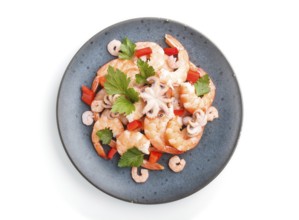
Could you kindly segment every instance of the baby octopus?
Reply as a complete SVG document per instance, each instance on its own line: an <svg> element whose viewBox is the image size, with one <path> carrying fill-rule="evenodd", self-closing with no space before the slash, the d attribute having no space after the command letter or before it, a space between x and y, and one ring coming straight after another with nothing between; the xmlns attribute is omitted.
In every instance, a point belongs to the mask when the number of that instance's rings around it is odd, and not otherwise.
<svg viewBox="0 0 299 220"><path fill-rule="evenodd" d="M146 103L146 104L143 110L143 114L147 114L145 115L150 118L156 118L160 110L164 111L166 115L170 115L174 112L170 111L171 107L167 105L171 103L172 103L172 98L168 98L167 99L166 94L169 88L160 83L160 81L158 77L149 77L147 82L152 82L151 87L148 87L143 90L145 91L141 93L140 96Z"/></svg>

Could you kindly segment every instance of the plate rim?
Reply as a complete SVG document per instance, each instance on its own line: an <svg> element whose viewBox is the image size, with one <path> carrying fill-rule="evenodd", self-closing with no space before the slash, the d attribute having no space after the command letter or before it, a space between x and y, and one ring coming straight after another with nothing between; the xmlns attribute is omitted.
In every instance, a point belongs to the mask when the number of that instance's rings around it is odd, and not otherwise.
<svg viewBox="0 0 299 220"><path fill-rule="evenodd" d="M93 186L102 192L112 197L126 202L143 205L152 205L165 204L173 202L189 197L194 194L198 192L204 188L214 180L223 170L231 159L236 149L238 143L240 139L242 129L244 108L243 107L243 98L242 94L237 77L231 65L217 45L213 42L203 34L197 30L190 26L172 19L165 18L159 17L136 17L134 18L120 21L106 27L96 33L85 42L77 51L69 62L61 78L57 95L56 102L56 122L60 139L64 149L69 159L77 171ZM91 181L77 166L71 157L67 149L62 137L62 133L59 122L59 100L63 82L66 76L68 70L71 65L79 52L83 48L87 45L89 41L99 34L105 32L107 28L111 28L135 21L139 21L141 20L147 20L164 21L169 22L183 26L199 34L209 41L219 52L223 56L229 67L234 76L236 83L236 87L238 91L239 95L240 107L240 121L237 127L238 133L228 157L222 167L207 181L201 187L186 195L183 195L178 198L160 202L150 202L134 201L120 197L116 196L101 188Z"/></svg>

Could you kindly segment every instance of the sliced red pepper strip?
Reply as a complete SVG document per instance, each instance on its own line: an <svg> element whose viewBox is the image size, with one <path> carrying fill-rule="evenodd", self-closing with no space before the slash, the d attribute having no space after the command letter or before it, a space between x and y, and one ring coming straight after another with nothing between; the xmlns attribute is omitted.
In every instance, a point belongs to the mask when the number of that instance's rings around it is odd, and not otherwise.
<svg viewBox="0 0 299 220"><path fill-rule="evenodd" d="M187 76L187 81L189 81L191 83L195 83L200 77L200 73L196 71L189 70Z"/></svg>
<svg viewBox="0 0 299 220"><path fill-rule="evenodd" d="M177 116L182 116L183 115L185 110L183 109L177 109L179 110L174 110L174 114Z"/></svg>
<svg viewBox="0 0 299 220"><path fill-rule="evenodd" d="M139 58L142 56L146 55L150 55L152 53L152 49L149 47L145 47L147 48L143 48L135 51L135 56Z"/></svg>
<svg viewBox="0 0 299 220"><path fill-rule="evenodd" d="M84 85L82 85L81 89L83 94L84 93L90 95L94 95L94 92L86 86Z"/></svg>
<svg viewBox="0 0 299 220"><path fill-rule="evenodd" d="M88 105L92 105L91 104L94 99L95 95L95 93L87 87L83 85L82 86L81 88L82 92L82 98L81 96L82 101Z"/></svg>
<svg viewBox="0 0 299 220"><path fill-rule="evenodd" d="M155 163L160 159L163 154L161 152L153 151L150 153L149 160L150 163Z"/></svg>
<svg viewBox="0 0 299 220"><path fill-rule="evenodd" d="M179 51L178 50L177 48L173 47L171 48L164 48L164 53L169 56L173 55L177 55Z"/></svg>
<svg viewBox="0 0 299 220"><path fill-rule="evenodd" d="M83 93L81 98L84 103L88 105L92 105L91 104L94 98L94 96L91 96L85 93Z"/></svg>
<svg viewBox="0 0 299 220"><path fill-rule="evenodd" d="M108 153L108 154L107 158L111 160L117 152L117 149L115 148L111 148Z"/></svg>
<svg viewBox="0 0 299 220"><path fill-rule="evenodd" d="M138 128L141 128L142 126L142 122L138 120L135 120L131 122L127 125L127 130L132 131Z"/></svg>

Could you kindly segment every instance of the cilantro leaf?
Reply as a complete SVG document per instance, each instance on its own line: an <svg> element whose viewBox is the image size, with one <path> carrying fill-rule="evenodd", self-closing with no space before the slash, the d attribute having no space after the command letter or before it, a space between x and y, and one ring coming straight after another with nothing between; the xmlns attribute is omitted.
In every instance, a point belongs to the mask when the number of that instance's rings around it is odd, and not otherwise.
<svg viewBox="0 0 299 220"><path fill-rule="evenodd" d="M141 84L146 84L146 82L147 82L145 77L141 76L141 74L137 74L135 75L136 83Z"/></svg>
<svg viewBox="0 0 299 220"><path fill-rule="evenodd" d="M115 113L121 113L119 114L125 113L125 115L128 115L134 111L135 111L135 107L133 103L124 96L119 96L115 101L112 107L111 111Z"/></svg>
<svg viewBox="0 0 299 220"><path fill-rule="evenodd" d="M117 94L124 95L133 103L138 101L139 100L138 93L132 88L128 88L130 81L130 80L123 72L118 69L114 70L113 67L109 66L108 69L108 74L105 76L106 80L104 84L104 87L106 91L109 95Z"/></svg>
<svg viewBox="0 0 299 220"><path fill-rule="evenodd" d="M137 92L132 88L128 88L126 91L126 96L130 101L134 103L138 101L139 101L139 96L138 92Z"/></svg>
<svg viewBox="0 0 299 220"><path fill-rule="evenodd" d="M127 77L123 72L118 69L114 70L113 67L109 66L108 69L108 73L105 78L106 78L106 80L104 84L105 91L110 95L118 94L122 96L117 98L112 107L112 112L119 113L121 114L124 113L127 115L131 113L135 110L135 107L133 103L139 101L139 94L133 88L129 88L130 78Z"/></svg>
<svg viewBox="0 0 299 220"><path fill-rule="evenodd" d="M133 147L126 151L121 157L118 163L118 167L137 167L141 166L141 165L143 161L144 154L139 150L135 147Z"/></svg>
<svg viewBox="0 0 299 220"><path fill-rule="evenodd" d="M198 79L194 85L197 96L200 96L205 94L209 92L210 90L209 84L210 80L209 76L207 74Z"/></svg>
<svg viewBox="0 0 299 220"><path fill-rule="evenodd" d="M125 59L130 60L134 55L136 45L126 37L127 38L124 38L120 47L119 58L121 59Z"/></svg>
<svg viewBox="0 0 299 220"><path fill-rule="evenodd" d="M106 91L109 95L118 94L126 94L126 91L130 82L130 79L121 71L117 69L115 71L110 65L108 68L108 74L105 76L106 80L104 84L104 87Z"/></svg>
<svg viewBox="0 0 299 220"><path fill-rule="evenodd" d="M146 84L147 82L147 78L151 76L154 76L155 74L154 68L147 63L140 59L137 60L137 65L140 71L140 73L135 75L136 79L136 82L139 84Z"/></svg>
<svg viewBox="0 0 299 220"><path fill-rule="evenodd" d="M96 135L99 137L103 144L108 144L110 143L113 136L113 135L112 131L108 128L107 128L100 130L96 132Z"/></svg>

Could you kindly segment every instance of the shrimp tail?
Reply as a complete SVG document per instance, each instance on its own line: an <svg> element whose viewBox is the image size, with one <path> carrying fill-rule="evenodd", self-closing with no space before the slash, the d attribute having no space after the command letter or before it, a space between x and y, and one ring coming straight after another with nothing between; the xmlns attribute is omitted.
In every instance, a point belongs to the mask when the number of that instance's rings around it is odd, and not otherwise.
<svg viewBox="0 0 299 220"><path fill-rule="evenodd" d="M143 162L141 166L144 168L151 170L164 170L164 166L160 165L162 164L156 163L151 163L147 160L143 160Z"/></svg>
<svg viewBox="0 0 299 220"><path fill-rule="evenodd" d="M179 50L185 50L185 49L181 43L176 39L172 36L168 34L165 34L165 40L166 44L170 46L171 47L175 47Z"/></svg>
<svg viewBox="0 0 299 220"><path fill-rule="evenodd" d="M107 159L107 156L101 144L99 143L94 143L94 147L96 151L99 156L105 159Z"/></svg>
<svg viewBox="0 0 299 220"><path fill-rule="evenodd" d="M162 147L159 146L155 147L157 146L151 147L153 148L149 150L152 151L156 151L164 153L172 154L176 155L184 153L183 151L179 151L179 150L173 147L166 145Z"/></svg>
<svg viewBox="0 0 299 220"><path fill-rule="evenodd" d="M173 147L169 146L166 145L163 150L165 153L173 154L177 155L175 154L180 154L185 153L183 151L179 151L179 150Z"/></svg>
<svg viewBox="0 0 299 220"><path fill-rule="evenodd" d="M99 78L100 80L100 76L96 76L93 81L92 83L91 90L94 92L96 92L99 86L100 82Z"/></svg>

